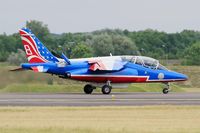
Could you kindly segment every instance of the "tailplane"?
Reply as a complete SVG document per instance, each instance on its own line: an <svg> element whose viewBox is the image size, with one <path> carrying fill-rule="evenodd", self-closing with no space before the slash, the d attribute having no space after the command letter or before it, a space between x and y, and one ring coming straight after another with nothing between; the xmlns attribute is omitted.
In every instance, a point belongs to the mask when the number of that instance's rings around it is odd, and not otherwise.
<svg viewBox="0 0 200 133"><path fill-rule="evenodd" d="M37 63L54 62L58 62L58 58L53 55L40 41L31 31L31 30L27 28L23 28L19 30L20 35L22 40L22 43L24 47L29 63Z"/></svg>

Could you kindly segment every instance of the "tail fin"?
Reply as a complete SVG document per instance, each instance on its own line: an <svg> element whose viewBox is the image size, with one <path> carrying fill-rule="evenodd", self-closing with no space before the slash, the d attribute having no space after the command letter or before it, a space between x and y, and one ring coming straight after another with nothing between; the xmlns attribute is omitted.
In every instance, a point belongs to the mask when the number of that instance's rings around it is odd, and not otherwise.
<svg viewBox="0 0 200 133"><path fill-rule="evenodd" d="M58 59L54 56L53 55L39 40L31 31L32 30L30 30L26 28L23 28L19 30L20 35L22 40L22 43L24 47L29 63L36 63L53 62L58 62Z"/></svg>

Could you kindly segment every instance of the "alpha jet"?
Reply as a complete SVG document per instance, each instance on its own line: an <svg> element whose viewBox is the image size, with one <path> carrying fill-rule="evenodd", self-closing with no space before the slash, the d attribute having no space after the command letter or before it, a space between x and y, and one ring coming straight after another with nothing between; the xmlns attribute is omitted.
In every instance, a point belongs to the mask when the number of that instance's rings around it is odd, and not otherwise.
<svg viewBox="0 0 200 133"><path fill-rule="evenodd" d="M132 83L143 83L158 82L166 84L163 89L163 93L166 94L170 91L169 82L173 82L184 81L188 79L186 75L173 71L167 69L167 68L160 64L158 60L149 57L128 55L118 56L95 57L89 58L72 59L68 59L63 53L60 57L54 56L39 40L31 31L32 30L25 28L19 29L19 31L26 54L29 63L22 63L20 70L32 70L35 72L40 72L52 74L57 75L61 78L63 78L87 82L83 89L86 94L91 94L96 87L101 87L103 94L110 94L111 90L118 87L122 88L127 86Z"/></svg>

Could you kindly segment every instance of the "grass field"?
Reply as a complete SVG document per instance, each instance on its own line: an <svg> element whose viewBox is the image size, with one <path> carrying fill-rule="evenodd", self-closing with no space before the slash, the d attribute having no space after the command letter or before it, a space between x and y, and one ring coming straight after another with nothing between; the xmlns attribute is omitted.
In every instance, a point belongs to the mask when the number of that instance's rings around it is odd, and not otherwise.
<svg viewBox="0 0 200 133"><path fill-rule="evenodd" d="M0 107L0 132L3 133L65 133L69 132L70 133L130 133L170 133L196 133L200 132L200 106L145 106L139 107L134 107Z"/></svg>

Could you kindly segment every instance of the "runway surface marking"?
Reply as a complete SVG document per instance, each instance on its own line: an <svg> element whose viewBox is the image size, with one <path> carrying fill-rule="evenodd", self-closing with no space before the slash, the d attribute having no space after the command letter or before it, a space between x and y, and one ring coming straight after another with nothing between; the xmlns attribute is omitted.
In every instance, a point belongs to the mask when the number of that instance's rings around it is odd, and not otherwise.
<svg viewBox="0 0 200 133"><path fill-rule="evenodd" d="M67 101L65 102L69 101L67 102L74 101L80 101L78 100L86 101L145 101L143 100L147 101L145 100L158 101L162 100L167 101L200 101L200 99L91 99L87 100L83 99L77 99L77 100L73 99L69 100L70 99L63 100L65 99L11 99L7 100L0 100L0 102L11 101L15 102L16 101L23 101L21 102L25 101L23 102L32 101L34 102L39 101L64 101L62 102Z"/></svg>
<svg viewBox="0 0 200 133"><path fill-rule="evenodd" d="M38 94L34 93L17 94L12 93L10 94L0 94L0 106L127 106L154 105L200 105L200 93L170 93L166 95L165 95L161 93L113 93L110 95L104 95L99 93L95 93L91 95L88 95L80 93L68 93L62 94L64 93L56 94Z"/></svg>

